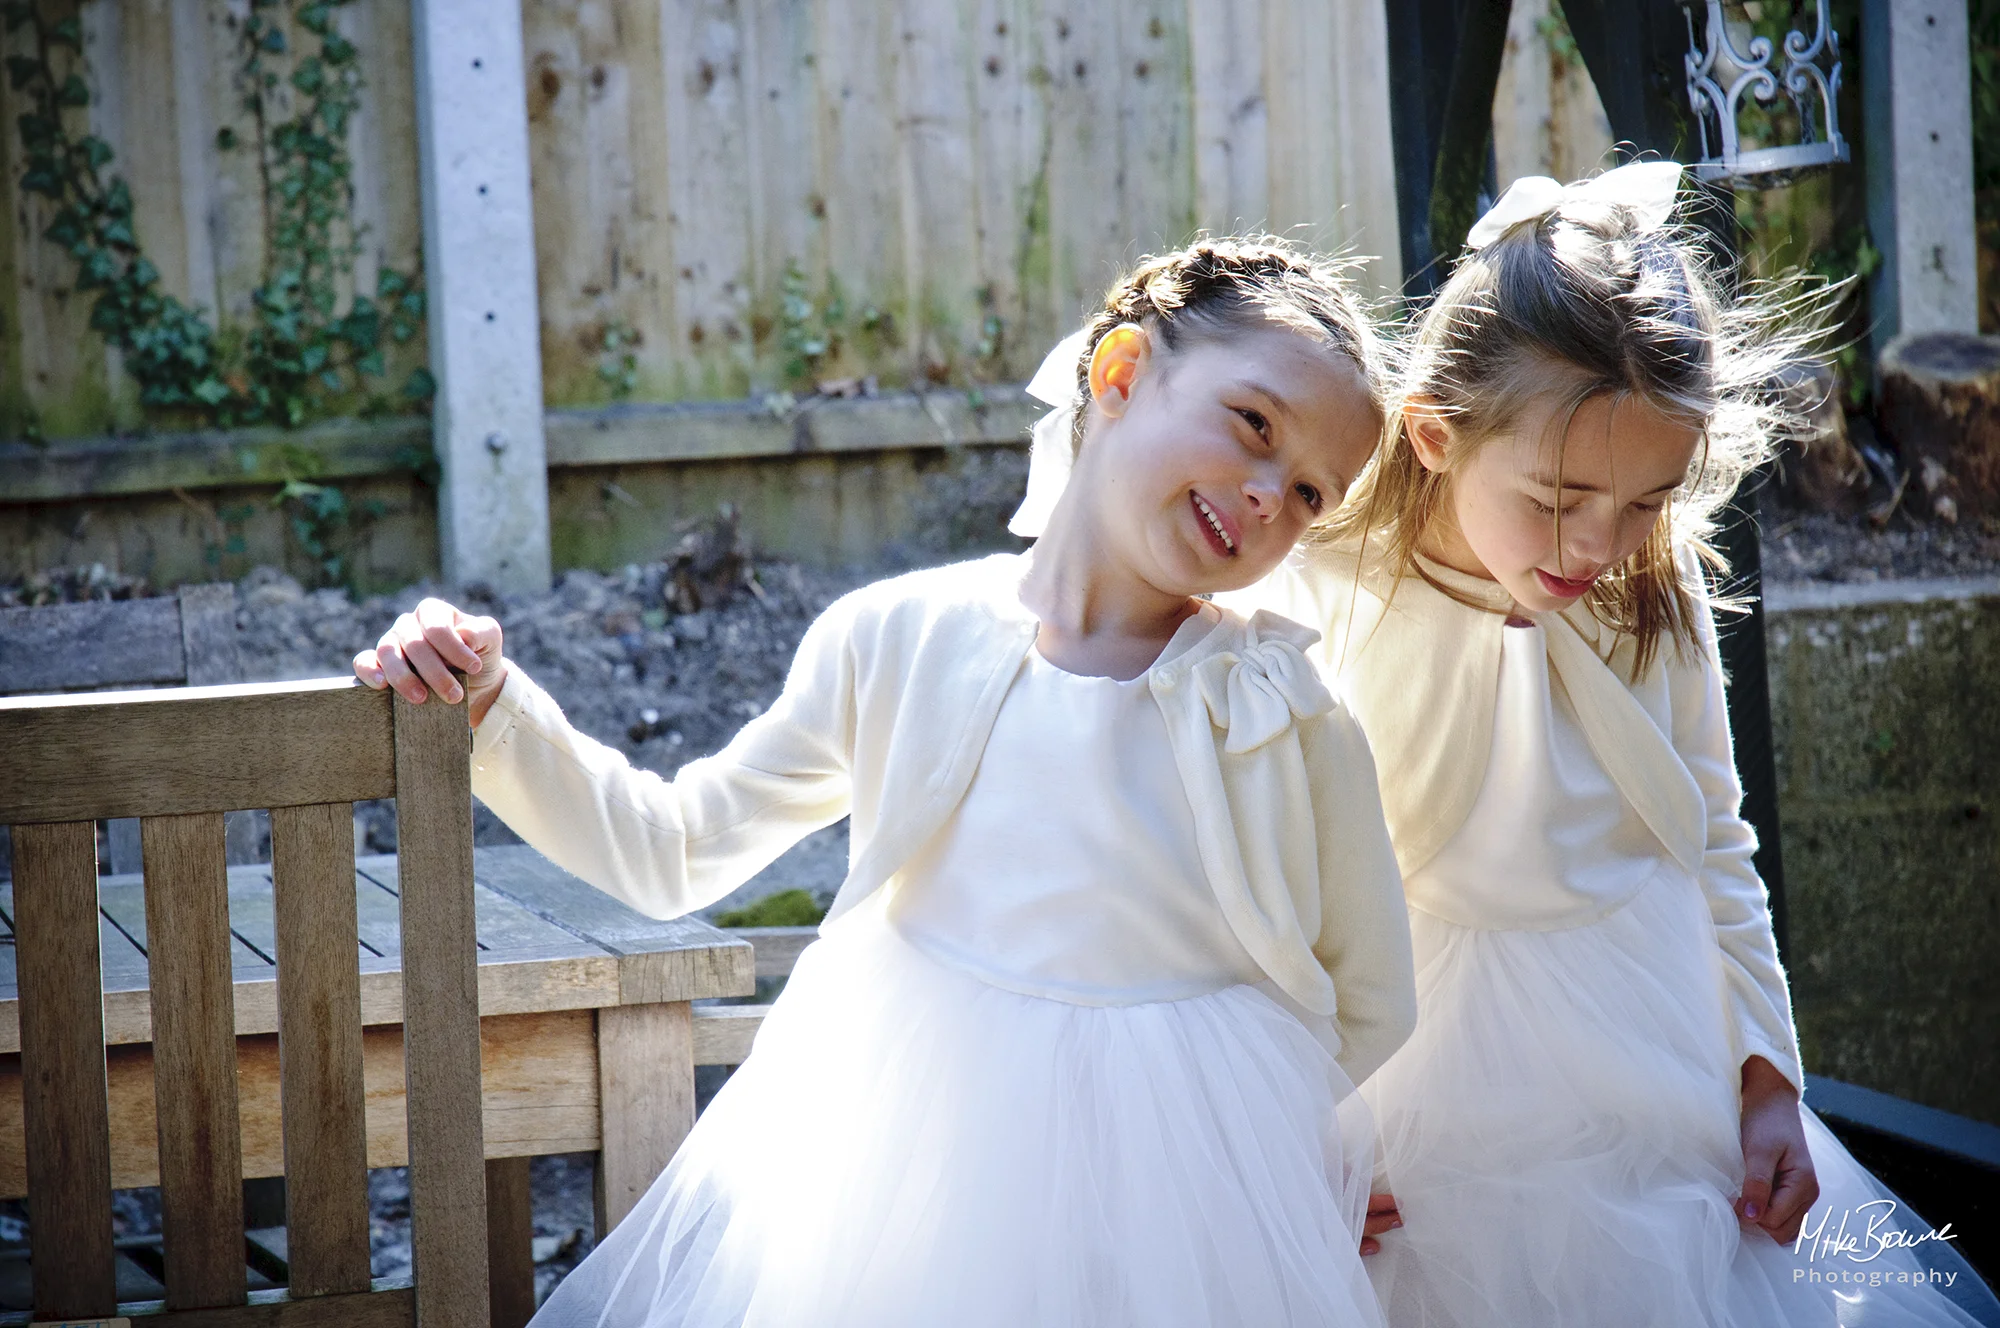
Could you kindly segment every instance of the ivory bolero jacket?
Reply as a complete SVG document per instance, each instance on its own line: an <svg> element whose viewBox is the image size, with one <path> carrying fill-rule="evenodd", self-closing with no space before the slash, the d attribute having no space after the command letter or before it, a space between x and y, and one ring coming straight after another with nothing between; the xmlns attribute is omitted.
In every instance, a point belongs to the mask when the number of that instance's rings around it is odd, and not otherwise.
<svg viewBox="0 0 2000 1328"><path fill-rule="evenodd" d="M1632 640L1617 639L1581 606L1536 617L1545 629L1549 657L1598 761L1668 853L1699 883L1713 921L1738 1061L1759 1054L1801 1089L1802 1071L1785 975L1778 961L1766 889L1752 866L1756 835L1739 813L1742 792L1734 761L1713 617L1704 601L1697 612L1698 649L1684 654L1665 640L1645 675L1632 680ZM1284 567L1234 601L1265 607L1321 629L1313 657L1359 721L1383 772L1382 798L1399 864L1406 877L1425 865L1465 823L1486 773L1493 734L1507 596L1496 585L1425 562L1434 578L1484 607L1463 604L1412 574L1394 586L1380 570L1359 571L1352 549L1323 547L1296 551ZM1683 577L1700 584L1691 553L1683 559Z"/></svg>
<svg viewBox="0 0 2000 1328"><path fill-rule="evenodd" d="M721 898L806 834L851 814L850 869L827 917L829 926L886 886L957 808L979 763L999 709L1040 628L1017 594L1028 556L1003 555L876 582L837 601L807 630L780 698L716 755L687 763L670 782L572 729L554 702L512 662L501 694L474 736L473 791L513 829L565 869L651 916L678 916ZM1342 1070L1359 1083L1408 1037L1417 1017L1407 917L1366 740L1302 654L1315 633L1266 612L1247 620L1226 611L1218 627L1148 673L1195 820L1202 866L1231 930L1285 998L1333 1023Z"/></svg>

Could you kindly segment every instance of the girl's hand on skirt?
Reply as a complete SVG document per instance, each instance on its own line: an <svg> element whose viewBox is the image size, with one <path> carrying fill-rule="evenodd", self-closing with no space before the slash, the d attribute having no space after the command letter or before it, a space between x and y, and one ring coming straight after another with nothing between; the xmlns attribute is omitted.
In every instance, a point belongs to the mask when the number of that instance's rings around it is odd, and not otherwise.
<svg viewBox="0 0 2000 1328"><path fill-rule="evenodd" d="M1359 1253L1365 1256L1379 1252L1381 1245L1376 1237L1403 1225L1393 1193L1385 1192L1371 1193L1364 1228L1364 1234L1359 1247Z"/></svg>
<svg viewBox="0 0 2000 1328"><path fill-rule="evenodd" d="M392 688L411 703L422 704L432 689L453 705L459 698L459 684L450 671L455 668L464 671L470 725L476 729L504 685L506 675L501 624L491 617L468 615L441 599L427 598L412 612L401 615L383 635L375 648L357 653L353 665L357 678L373 689Z"/></svg>
<svg viewBox="0 0 2000 1328"><path fill-rule="evenodd" d="M1735 1206L1740 1219L1765 1231L1781 1245L1795 1242L1805 1215L1820 1191L1805 1139L1796 1090L1765 1058L1753 1056L1743 1064L1741 1138L1745 1162L1745 1183Z"/></svg>

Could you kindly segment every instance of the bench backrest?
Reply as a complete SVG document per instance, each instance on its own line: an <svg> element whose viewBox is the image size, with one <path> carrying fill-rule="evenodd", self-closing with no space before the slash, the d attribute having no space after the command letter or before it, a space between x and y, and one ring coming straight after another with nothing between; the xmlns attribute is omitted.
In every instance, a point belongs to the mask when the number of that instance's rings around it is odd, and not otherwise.
<svg viewBox="0 0 2000 1328"><path fill-rule="evenodd" d="M15 930L33 1286L37 1320L106 1318L116 1313L106 1073L100 974L95 819L141 818L167 1311L245 1304L239 1120L223 813L242 808L271 809L290 1300L371 1294L361 1030L351 804L358 799L397 798L414 1287L376 1290L369 1322L402 1302L425 1328L487 1328L489 1313L467 725L463 706L414 705L345 681L0 699L0 823L13 826ZM356 1318L328 1303L332 1323Z"/></svg>

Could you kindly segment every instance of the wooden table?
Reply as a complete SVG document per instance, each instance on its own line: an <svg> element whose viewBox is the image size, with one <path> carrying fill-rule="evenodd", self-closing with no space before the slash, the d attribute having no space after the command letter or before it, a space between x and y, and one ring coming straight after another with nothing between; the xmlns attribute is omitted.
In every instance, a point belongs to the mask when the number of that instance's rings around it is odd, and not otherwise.
<svg viewBox="0 0 2000 1328"><path fill-rule="evenodd" d="M532 849L517 846L476 849L475 868L484 1117L496 1294L525 1275L532 1307L525 1158L546 1153L599 1152L598 1231L605 1232L630 1210L685 1137L694 1117L693 1064L740 1061L755 1025L728 1006L697 1022L690 1001L755 992L753 946L695 919L651 920L552 865ZM112 876L100 881L100 939L114 1188L159 1184L144 902L139 876ZM229 891L244 1176L276 1176L284 1170L279 1110L277 982L270 866L230 868ZM407 1161L396 858L384 854L356 860L368 1166L399 1166ZM0 885L0 1199L26 1195L11 883Z"/></svg>

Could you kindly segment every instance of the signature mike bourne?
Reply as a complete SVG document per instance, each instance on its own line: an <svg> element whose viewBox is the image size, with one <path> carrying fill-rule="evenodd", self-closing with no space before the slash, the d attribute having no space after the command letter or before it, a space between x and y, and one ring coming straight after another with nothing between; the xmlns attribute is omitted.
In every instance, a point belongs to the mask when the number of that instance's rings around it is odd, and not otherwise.
<svg viewBox="0 0 2000 1328"><path fill-rule="evenodd" d="M1834 1215L1830 1209L1806 1220L1793 1247L1795 1254L1805 1253L1807 1265L1841 1260L1858 1265L1872 1264L1890 1250L1910 1250L1932 1242L1949 1242L1958 1238L1948 1221L1941 1229L1907 1227L1896 1220L1897 1202L1887 1198L1867 1202L1840 1213L1837 1227L1827 1230ZM1948 1287L1956 1283L1957 1271L1919 1266L1914 1268L1885 1268L1869 1269L1794 1267L1793 1281L1829 1281L1883 1283L1930 1282Z"/></svg>

